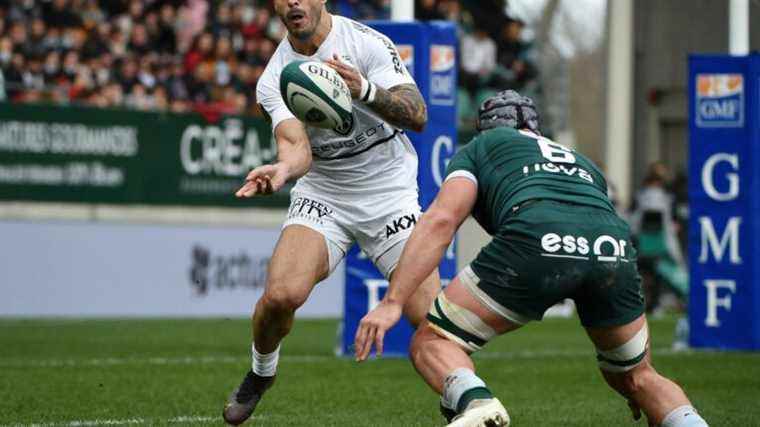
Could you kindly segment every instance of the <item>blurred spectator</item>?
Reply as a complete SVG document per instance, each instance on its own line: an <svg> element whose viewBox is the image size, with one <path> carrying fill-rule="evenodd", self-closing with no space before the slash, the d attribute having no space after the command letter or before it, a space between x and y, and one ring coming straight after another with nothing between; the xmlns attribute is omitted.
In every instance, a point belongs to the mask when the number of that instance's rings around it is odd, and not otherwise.
<svg viewBox="0 0 760 427"><path fill-rule="evenodd" d="M62 28L80 27L83 24L81 18L74 13L71 9L69 0L51 0L53 1L45 4L43 16L45 22L49 27Z"/></svg>
<svg viewBox="0 0 760 427"><path fill-rule="evenodd" d="M202 61L210 58L213 48L213 35L210 33L203 33L197 37L190 50L185 57L185 67L187 72L193 72L198 64Z"/></svg>
<svg viewBox="0 0 760 427"><path fill-rule="evenodd" d="M498 35L507 23L508 19L506 15L506 0L463 0L462 2L465 8L467 8L472 16L473 22L477 23L477 27L486 31L493 39L497 39Z"/></svg>
<svg viewBox="0 0 760 427"><path fill-rule="evenodd" d="M390 0L338 0L336 6L336 13L343 16L353 19L367 20L390 19Z"/></svg>
<svg viewBox="0 0 760 427"><path fill-rule="evenodd" d="M154 48L148 37L148 33L144 24L137 24L132 27L130 40L127 46L127 48L130 52L141 56L151 52Z"/></svg>
<svg viewBox="0 0 760 427"><path fill-rule="evenodd" d="M415 0L415 18L424 21L437 20L441 20L445 18L444 14L442 12L440 7L440 3L436 0Z"/></svg>
<svg viewBox="0 0 760 427"><path fill-rule="evenodd" d="M12 40L8 37L0 37L0 68L5 69L9 66L13 52L13 44Z"/></svg>
<svg viewBox="0 0 760 427"><path fill-rule="evenodd" d="M688 180L688 174L684 171L680 171L676 176L671 186L672 192L674 196L673 212L675 221L678 226L677 231L678 239L682 252L686 253L687 247L688 233L689 211Z"/></svg>
<svg viewBox="0 0 760 427"><path fill-rule="evenodd" d="M529 58L531 48L530 44L523 42L522 37L522 32L524 28L524 22L518 19L510 19L501 32L498 41L498 61L503 71L502 76L503 86L515 89L521 89L530 81L537 77L537 70Z"/></svg>
<svg viewBox="0 0 760 427"><path fill-rule="evenodd" d="M129 93L135 85L139 83L137 76L139 70L135 59L129 58L121 61L121 65L119 71L119 75L118 79L122 87L123 93Z"/></svg>
<svg viewBox="0 0 760 427"><path fill-rule="evenodd" d="M636 194L634 208L630 217L631 230L637 242L638 262L647 303L647 310L651 312L658 306L665 285L681 296L685 295L685 285L682 280L685 263L677 237L677 227L672 210L674 199L668 188L670 173L666 165L659 161L650 165L642 187Z"/></svg>
<svg viewBox="0 0 760 427"><path fill-rule="evenodd" d="M478 88L489 84L493 73L496 67L497 52L495 43L483 29L476 29L473 34L466 34L461 41L461 56L460 79L464 87L474 94Z"/></svg>
<svg viewBox="0 0 760 427"><path fill-rule="evenodd" d="M170 54L177 51L177 42L175 34L175 22L176 14L174 9L169 3L162 6L160 13L160 19L158 25L158 31L155 38L155 45L159 52Z"/></svg>

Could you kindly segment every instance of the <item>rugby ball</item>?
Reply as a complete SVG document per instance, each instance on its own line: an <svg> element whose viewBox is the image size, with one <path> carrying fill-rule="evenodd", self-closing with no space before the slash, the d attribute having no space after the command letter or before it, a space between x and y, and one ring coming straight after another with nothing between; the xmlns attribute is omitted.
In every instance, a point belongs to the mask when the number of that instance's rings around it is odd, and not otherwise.
<svg viewBox="0 0 760 427"><path fill-rule="evenodd" d="M290 111L300 120L310 126L325 129L330 129L341 135L347 135L353 130L354 122L352 111L352 99L350 91L343 78L333 69L324 63L313 61L294 61L287 65L283 70L280 77L280 89L282 98Z"/></svg>

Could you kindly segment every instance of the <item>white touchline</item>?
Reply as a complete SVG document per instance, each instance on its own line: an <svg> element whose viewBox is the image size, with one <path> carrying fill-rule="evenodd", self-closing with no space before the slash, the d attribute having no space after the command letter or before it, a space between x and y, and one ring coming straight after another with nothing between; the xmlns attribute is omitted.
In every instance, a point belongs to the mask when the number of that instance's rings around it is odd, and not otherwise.
<svg viewBox="0 0 760 427"><path fill-rule="evenodd" d="M587 350L572 350L562 351L548 350L504 352L487 352L479 353L472 355L476 359L529 359L545 357L585 357L594 355L594 350L592 346ZM688 351L679 351L664 347L651 350L653 354L665 356L674 355L685 356L696 353Z"/></svg>
<svg viewBox="0 0 760 427"><path fill-rule="evenodd" d="M69 426L90 426L113 425L120 425L143 424L147 421L141 418L132 418L130 419L117 420L111 419L81 420L75 420L63 422L34 423L28 424L19 423L4 425L1 427L46 427Z"/></svg>
<svg viewBox="0 0 760 427"><path fill-rule="evenodd" d="M176 423L189 424L204 423L220 421L220 417L202 416L179 416L174 418L164 419L139 418L115 419L75 420L25 424L19 423L4 425L0 427L77 427L133 425L142 425L158 423Z"/></svg>
<svg viewBox="0 0 760 427"><path fill-rule="evenodd" d="M215 364L230 364L243 363L251 359L244 357L218 356L202 356L200 357L160 357L138 358L101 358L79 359L41 359L37 360L21 359L0 359L0 368L47 367L106 366L133 365L192 365ZM311 363L330 360L334 360L335 356L321 355L294 355L292 356L281 356L280 360L296 363Z"/></svg>
<svg viewBox="0 0 760 427"><path fill-rule="evenodd" d="M180 416L168 420L169 423L201 423L206 422L219 421L220 417L202 416ZM261 417L256 417L259 418Z"/></svg>
<svg viewBox="0 0 760 427"><path fill-rule="evenodd" d="M17 359L0 359L0 368L27 368L86 367L130 365L185 365L208 364L230 364L245 363L251 360L246 357L212 356L200 357L163 358L158 357L146 358L115 358L93 359L43 359L39 360ZM571 356L583 356L594 353L592 349L587 350L546 350L503 352L485 352L476 354L475 358L500 359L522 359L540 357ZM279 360L288 363L317 363L331 361L338 361L351 362L351 358L343 358L327 355L282 355ZM675 354L668 348L654 349L655 354ZM679 355L688 355L688 352L678 352Z"/></svg>

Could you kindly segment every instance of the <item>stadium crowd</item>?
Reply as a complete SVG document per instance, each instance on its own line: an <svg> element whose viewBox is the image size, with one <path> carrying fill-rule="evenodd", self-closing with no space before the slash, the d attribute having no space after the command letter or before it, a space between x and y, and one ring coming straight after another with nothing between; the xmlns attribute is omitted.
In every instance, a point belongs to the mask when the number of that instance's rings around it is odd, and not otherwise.
<svg viewBox="0 0 760 427"><path fill-rule="evenodd" d="M204 0L0 0L0 63L7 98L15 102L37 102L74 103L105 107L119 106L144 110L169 110L177 112L209 108L228 113L248 113L253 111L255 84L285 30L268 7L240 1L211 2Z"/></svg>
<svg viewBox="0 0 760 427"><path fill-rule="evenodd" d="M212 110L225 113L256 114L255 85L273 51L286 32L274 15L269 1L213 0L0 0L0 98L16 102L44 102L180 112ZM461 40L460 101L465 122L481 98L498 88L529 89L538 73L530 57L531 47L520 39L523 23L494 10L504 10L503 1L495 0L498 9L491 9L483 2L448 0L417 0L417 18L421 20L448 19L459 24ZM358 19L383 19L389 17L389 0L336 0L330 6L339 14Z"/></svg>

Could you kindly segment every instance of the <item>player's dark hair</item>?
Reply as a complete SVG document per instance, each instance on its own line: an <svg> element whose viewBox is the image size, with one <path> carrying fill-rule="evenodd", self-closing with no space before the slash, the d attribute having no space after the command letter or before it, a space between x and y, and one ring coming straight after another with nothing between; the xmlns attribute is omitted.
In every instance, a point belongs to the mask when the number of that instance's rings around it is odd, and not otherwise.
<svg viewBox="0 0 760 427"><path fill-rule="evenodd" d="M477 131L482 131L498 127L508 127L516 129L528 129L539 134L539 115L532 99L521 95L517 92L513 90L506 90L486 99L479 108L477 126Z"/></svg>

